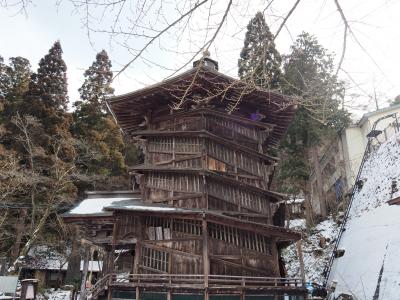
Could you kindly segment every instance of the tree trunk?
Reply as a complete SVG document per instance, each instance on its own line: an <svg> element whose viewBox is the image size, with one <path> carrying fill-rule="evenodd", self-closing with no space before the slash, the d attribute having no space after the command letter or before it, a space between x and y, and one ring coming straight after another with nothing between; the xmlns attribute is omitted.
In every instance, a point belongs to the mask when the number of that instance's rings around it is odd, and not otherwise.
<svg viewBox="0 0 400 300"><path fill-rule="evenodd" d="M77 284L79 283L80 279L80 263L81 259L79 251L79 246L77 232L76 228L74 228L73 233L71 237L72 244L71 247L71 253L68 259L68 265L65 282L66 284L73 285L77 288L78 288Z"/></svg>
<svg viewBox="0 0 400 300"><path fill-rule="evenodd" d="M36 225L35 229L29 239L21 250L18 258L14 261L13 266L15 272L18 268L19 258L20 257L25 258L25 257L28 253L31 247L38 238L40 233L44 226L50 214L51 210L51 205L48 205L48 206L45 211L38 224Z"/></svg>
<svg viewBox="0 0 400 300"><path fill-rule="evenodd" d="M15 227L15 242L12 248L11 253L11 257L12 261L16 260L18 258L19 250L20 252L22 238L25 232L25 222L27 214L27 209L21 209Z"/></svg>
<svg viewBox="0 0 400 300"><path fill-rule="evenodd" d="M302 189L305 199L306 224L308 228L313 226L314 224L315 226L314 217L314 212L312 206L310 192L311 189L310 186L311 185L310 180L309 180L304 183L304 188Z"/></svg>
<svg viewBox="0 0 400 300"><path fill-rule="evenodd" d="M314 168L316 177L317 193L319 199L321 215L324 220L327 216L327 207L325 199L323 190L322 177L322 173L321 168L319 162L318 151L316 147L312 147L311 151L313 163L314 163Z"/></svg>

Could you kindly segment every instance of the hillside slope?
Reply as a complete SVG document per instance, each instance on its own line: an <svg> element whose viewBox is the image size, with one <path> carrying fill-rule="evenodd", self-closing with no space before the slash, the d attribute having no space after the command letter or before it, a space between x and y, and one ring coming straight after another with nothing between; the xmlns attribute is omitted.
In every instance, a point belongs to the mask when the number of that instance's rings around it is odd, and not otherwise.
<svg viewBox="0 0 400 300"><path fill-rule="evenodd" d="M334 221L332 217L329 218L318 224L313 228L308 231L306 229L306 223L305 219L299 219L291 220L289 224L290 228L297 230L304 233L302 241L302 247L304 266L305 278L307 282L322 284L323 282L323 272L328 262L334 247L335 240L340 226ZM296 245L293 244L283 250L282 254L287 272L288 277L293 278L301 278L300 265L296 250Z"/></svg>
<svg viewBox="0 0 400 300"><path fill-rule="evenodd" d="M354 299L389 300L400 300L400 205L389 206L387 201L400 196L399 190L400 186L400 134L397 134L379 148L365 163L361 177L364 184L355 194L346 227L339 245L339 249L344 249L345 253L341 258L335 258L329 282L336 281L337 285L334 295L336 297L343 293L352 295Z"/></svg>

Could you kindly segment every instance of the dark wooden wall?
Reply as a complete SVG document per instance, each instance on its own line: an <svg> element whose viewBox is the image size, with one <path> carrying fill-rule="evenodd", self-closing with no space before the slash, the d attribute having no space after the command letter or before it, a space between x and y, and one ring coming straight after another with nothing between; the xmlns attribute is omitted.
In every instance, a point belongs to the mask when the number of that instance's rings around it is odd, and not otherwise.
<svg viewBox="0 0 400 300"><path fill-rule="evenodd" d="M146 154L146 164L162 167L171 167L179 169L198 169L215 171L228 176L257 187L264 188L268 187L271 174L274 170L274 162L261 155L255 155L239 149L233 145L222 143L206 137L149 137L147 141Z"/></svg>
<svg viewBox="0 0 400 300"><path fill-rule="evenodd" d="M137 131L137 135L144 139L145 164L134 168L136 174L141 174L140 185L144 202L167 204L174 207L215 211L246 220L269 224L273 224L273 215L276 208L276 197L267 191L276 161L262 152L273 126L214 111L195 111L173 115L154 115L149 118L144 130ZM271 236L242 229L233 223L229 225L215 221L178 216L136 216L134 220L123 220L132 217L121 215L119 222L126 228L119 230L119 238L123 239L133 234L137 239L133 272L144 273L203 274L250 276L280 276L276 241Z"/></svg>
<svg viewBox="0 0 400 300"><path fill-rule="evenodd" d="M187 115L183 114L173 115L155 118L149 126L149 129L163 131L196 131L205 130L211 133L252 149L260 152L262 149L261 145L267 140L271 129L267 126L254 126L254 122L242 118L230 116L215 112L199 112L198 114L188 113Z"/></svg>
<svg viewBox="0 0 400 300"><path fill-rule="evenodd" d="M152 171L144 175L145 179L142 188L144 198L149 202L166 203L177 207L192 208L201 208L213 210L236 211L254 213L259 213L271 219L273 210L270 196L258 192L252 191L243 186L233 184L217 177L208 176L204 176L197 174L175 173Z"/></svg>
<svg viewBox="0 0 400 300"><path fill-rule="evenodd" d="M139 216L133 217L125 213L118 216L118 234L117 243L122 241L128 236L135 236L137 240L135 264L139 273L201 274L204 272L204 258L203 247L204 235L207 239L207 245L210 274L220 275L279 276L278 261L275 241L270 237L250 231L237 228L233 226L219 224L208 221L206 233L201 220L196 219L153 216Z"/></svg>

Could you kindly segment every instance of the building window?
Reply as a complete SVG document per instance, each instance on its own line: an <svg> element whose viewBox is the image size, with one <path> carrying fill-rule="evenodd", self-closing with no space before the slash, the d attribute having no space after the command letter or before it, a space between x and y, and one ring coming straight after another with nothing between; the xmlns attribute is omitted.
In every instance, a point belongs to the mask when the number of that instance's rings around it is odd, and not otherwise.
<svg viewBox="0 0 400 300"><path fill-rule="evenodd" d="M168 252L156 250L151 248L143 247L142 252L142 263L143 267L153 269L164 272L168 272L169 260L169 254Z"/></svg>

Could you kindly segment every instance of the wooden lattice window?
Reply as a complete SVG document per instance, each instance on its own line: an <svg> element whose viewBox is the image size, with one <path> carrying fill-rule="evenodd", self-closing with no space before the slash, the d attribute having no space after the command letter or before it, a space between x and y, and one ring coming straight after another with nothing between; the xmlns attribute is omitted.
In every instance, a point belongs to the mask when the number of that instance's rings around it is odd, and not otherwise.
<svg viewBox="0 0 400 300"><path fill-rule="evenodd" d="M178 175L150 173L146 179L146 183L147 187L155 188L165 190L183 191L184 192L188 191L193 192L200 192L201 188L201 179L199 176L187 175Z"/></svg>
<svg viewBox="0 0 400 300"><path fill-rule="evenodd" d="M265 213L269 213L269 202L265 198L258 195L236 187L218 182L211 181L208 185L208 191L211 196L233 203L237 205L251 210Z"/></svg>
<svg viewBox="0 0 400 300"><path fill-rule="evenodd" d="M202 226L201 221L184 219L175 219L173 220L168 218L154 217L147 217L143 220L146 227L146 232L149 240L167 240L172 239L172 232L177 232L186 234L191 235L196 235L198 236L202 234Z"/></svg>
<svg viewBox="0 0 400 300"><path fill-rule="evenodd" d="M201 235L202 233L202 226L200 221L192 220L178 219L173 221L173 231L175 232L179 232L187 234L196 235Z"/></svg>
<svg viewBox="0 0 400 300"><path fill-rule="evenodd" d="M166 272L168 271L169 263L169 253L167 252L154 249L145 247L142 250L142 265L145 267L157 270L162 272Z"/></svg>
<svg viewBox="0 0 400 300"><path fill-rule="evenodd" d="M268 238L260 234L251 232L246 230L239 229L234 227L218 224L210 223L208 227L208 232L210 237L244 248L266 254L271 254L271 244Z"/></svg>

